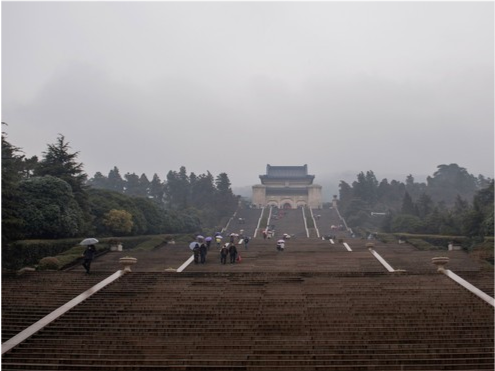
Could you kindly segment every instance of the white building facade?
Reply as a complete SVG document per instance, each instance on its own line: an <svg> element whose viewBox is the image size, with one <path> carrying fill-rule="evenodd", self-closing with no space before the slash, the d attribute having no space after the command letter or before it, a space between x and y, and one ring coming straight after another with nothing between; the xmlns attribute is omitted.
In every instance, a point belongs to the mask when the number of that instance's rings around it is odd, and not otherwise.
<svg viewBox="0 0 495 371"><path fill-rule="evenodd" d="M253 195L252 202L255 207L274 206L281 208L296 208L306 206L313 208L322 208L322 197L321 186L313 183L315 175L309 175L307 165L299 166L272 166L268 164L266 170L266 174L260 176L261 184L252 186Z"/></svg>

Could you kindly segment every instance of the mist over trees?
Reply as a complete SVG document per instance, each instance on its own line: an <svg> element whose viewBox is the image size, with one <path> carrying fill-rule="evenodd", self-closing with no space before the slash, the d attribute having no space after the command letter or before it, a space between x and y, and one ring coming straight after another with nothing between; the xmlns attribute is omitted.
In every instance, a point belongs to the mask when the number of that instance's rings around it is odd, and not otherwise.
<svg viewBox="0 0 495 371"><path fill-rule="evenodd" d="M20 148L10 143L2 132L2 243L23 239L81 237L88 235L107 236L120 236L171 233L195 233L218 228L222 225L222 219L232 214L239 203L239 198L233 194L229 177L225 172L215 176L209 172L202 174L188 173L183 165L178 171L169 170L164 181L156 174L149 178L146 174L129 173L122 175L116 166L105 175L98 171L90 180L78 159L79 152L73 152L64 136L59 134L55 143L49 144L41 159L25 156ZM377 231L458 235L480 238L494 235L494 180L480 175L476 177L456 164L437 166L437 171L423 183L417 183L410 174L404 182L384 179L379 181L371 170L359 173L352 184L342 181L339 186L339 209L350 227L362 227ZM384 213L380 217L371 213Z"/></svg>
<svg viewBox="0 0 495 371"><path fill-rule="evenodd" d="M232 213L238 205L238 199L231 191L229 178L225 172L215 177L209 173L198 175L193 173L187 174L185 166L178 171L169 171L166 181L162 181L155 173L151 180L144 174L127 173L122 177L117 166L110 170L107 177L98 171L90 180L84 172L82 163L77 160L79 153L71 151L69 143L61 133L54 144L49 144L40 161L36 156L27 159L20 148L11 144L2 131L2 243L23 239L84 237L88 235L115 236L174 233L193 233L218 227L221 218Z"/></svg>
<svg viewBox="0 0 495 371"><path fill-rule="evenodd" d="M418 233L452 235L460 235L472 237L494 236L494 181L481 175L475 177L465 169L456 164L442 165L437 166L437 171L426 179L426 183L417 183L410 174L404 183L395 180L389 181L385 179L378 181L372 171L362 172L357 175L357 180L349 184L342 180L339 186L339 209L350 227L366 227L370 229L388 232ZM386 214L381 216L373 213Z"/></svg>

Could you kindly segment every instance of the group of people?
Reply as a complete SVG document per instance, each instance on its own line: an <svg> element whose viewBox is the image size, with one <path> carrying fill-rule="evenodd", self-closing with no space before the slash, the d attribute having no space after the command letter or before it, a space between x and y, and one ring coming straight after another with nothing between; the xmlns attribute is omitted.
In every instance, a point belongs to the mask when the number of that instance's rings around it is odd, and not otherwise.
<svg viewBox="0 0 495 371"><path fill-rule="evenodd" d="M193 249L194 263L197 264L201 263L202 264L206 263L206 256L208 251L208 247L206 242L204 241L198 241L194 247Z"/></svg>
<svg viewBox="0 0 495 371"><path fill-rule="evenodd" d="M237 262L240 257L236 248L235 243L227 243L222 246L222 247L220 251L220 260L221 264L226 264L227 260L227 256L231 257L230 258L230 263L233 264Z"/></svg>
<svg viewBox="0 0 495 371"><path fill-rule="evenodd" d="M285 247L285 240L281 240L277 241L277 249L280 253L280 251L284 251Z"/></svg>
<svg viewBox="0 0 495 371"><path fill-rule="evenodd" d="M236 246L236 242L243 244L246 250L248 249L248 245L250 240L247 236L245 237L234 234L231 234L230 237L229 242L224 244L220 247L222 239L219 235L215 236L215 241L217 245L220 249L220 263L225 265L227 261L227 257L229 257L230 263L234 263L239 262L241 258ZM210 239L204 240L203 238L199 238L195 245L192 245L194 264L205 264L207 255L210 247L211 241Z"/></svg>
<svg viewBox="0 0 495 371"><path fill-rule="evenodd" d="M246 250L248 249L248 245L250 240L247 236L245 237L233 234L230 234L230 242L221 246L220 251L220 264L227 264L227 256L231 264L238 262L240 262L241 258L236 246L236 239L239 244L243 244ZM192 249L194 262L196 264L205 264L207 255L211 244L212 239L199 238ZM88 275L90 272L90 266L96 254L96 249L94 245L88 245L83 253L83 262L82 264ZM282 251L284 250L284 244L277 243L277 250ZM219 236L215 236L217 247L220 247L221 239Z"/></svg>

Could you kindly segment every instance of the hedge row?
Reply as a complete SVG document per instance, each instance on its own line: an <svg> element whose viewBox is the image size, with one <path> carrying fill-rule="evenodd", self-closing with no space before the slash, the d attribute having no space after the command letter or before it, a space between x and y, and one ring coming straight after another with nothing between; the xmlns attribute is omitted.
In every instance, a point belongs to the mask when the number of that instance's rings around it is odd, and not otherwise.
<svg viewBox="0 0 495 371"><path fill-rule="evenodd" d="M2 246L2 270L16 270L24 267L37 265L42 258L49 257L54 257L62 254L77 247L83 251L83 247L79 246L80 238L76 239L48 240L26 240L14 242L6 246ZM97 246L99 251L103 244L108 246L110 242L117 240L121 242L124 250L130 250L143 243L158 236L133 236L134 237L106 238L100 239L100 243ZM169 238L164 234L162 240L164 241Z"/></svg>

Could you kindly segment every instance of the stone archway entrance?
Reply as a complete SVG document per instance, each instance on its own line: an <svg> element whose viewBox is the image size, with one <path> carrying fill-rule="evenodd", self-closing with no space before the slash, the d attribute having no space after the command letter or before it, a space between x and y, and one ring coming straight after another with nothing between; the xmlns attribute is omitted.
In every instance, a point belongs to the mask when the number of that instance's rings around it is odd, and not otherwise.
<svg viewBox="0 0 495 371"><path fill-rule="evenodd" d="M321 186L312 183L315 176L308 174L307 165L301 166L275 166L267 165L267 170L265 175L260 175L261 184L253 185L253 192L252 203L255 205L272 205L276 203L280 209L295 209L301 206L302 201L305 205L309 205L313 208L320 208L322 203L321 200Z"/></svg>

